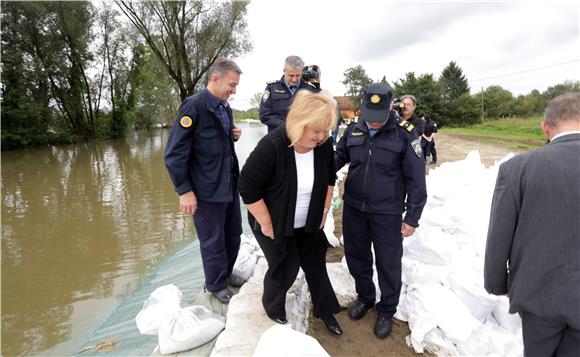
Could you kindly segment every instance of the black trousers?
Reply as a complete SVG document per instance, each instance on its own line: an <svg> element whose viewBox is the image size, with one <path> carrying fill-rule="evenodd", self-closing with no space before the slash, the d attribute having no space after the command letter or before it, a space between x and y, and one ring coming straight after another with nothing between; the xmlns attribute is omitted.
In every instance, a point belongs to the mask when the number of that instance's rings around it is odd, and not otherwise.
<svg viewBox="0 0 580 357"><path fill-rule="evenodd" d="M343 227L345 256L349 270L355 281L355 287L359 300L367 305L375 303L376 295L375 285L372 280L373 274L373 257L371 249L371 244L375 254L379 286L381 291L381 299L376 305L379 316L390 318L395 314L399 299L402 284L401 279L401 260L403 252L401 228L402 220L400 215L394 215L363 212L345 203L343 210Z"/></svg>
<svg viewBox="0 0 580 357"><path fill-rule="evenodd" d="M326 268L325 254L327 249L325 235L321 232L314 234L305 233L303 229L294 229L294 237L283 237L284 242L276 242L263 235L259 224L253 224L251 215L250 225L268 263L268 269L264 278L264 289L262 300L265 311L270 318L286 318L285 308L286 294L296 279L300 267L303 269L312 299L314 314L321 317L340 312L340 307L330 281Z"/></svg>
<svg viewBox="0 0 580 357"><path fill-rule="evenodd" d="M546 356L571 357L580 355L580 330L574 328L563 321L544 318L528 312L519 312L522 322L522 330L524 346L524 357Z"/></svg>
<svg viewBox="0 0 580 357"><path fill-rule="evenodd" d="M435 163L437 162L437 156L435 140L429 141L422 138L421 141L422 148L423 154L423 159L426 160L426 157L430 155L432 158L432 162Z"/></svg>
<svg viewBox="0 0 580 357"><path fill-rule="evenodd" d="M193 217L194 223L199 240L205 278L205 287L210 292L217 292L227 288L227 279L232 272L238 254L240 243L240 236L242 232L241 216L239 200L239 196L236 194L232 202L226 203L221 203L207 202L198 200L198 207L196 212Z"/></svg>

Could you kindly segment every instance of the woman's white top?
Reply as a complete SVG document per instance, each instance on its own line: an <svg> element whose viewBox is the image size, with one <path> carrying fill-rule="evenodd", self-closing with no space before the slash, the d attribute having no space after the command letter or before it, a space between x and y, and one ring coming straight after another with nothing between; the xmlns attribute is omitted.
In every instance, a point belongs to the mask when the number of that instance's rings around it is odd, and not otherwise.
<svg viewBox="0 0 580 357"><path fill-rule="evenodd" d="M307 218L308 211L312 193L314 181L314 150L310 150L309 152L302 154L295 151L294 150L295 156L297 179L297 190L296 205L294 223L294 228L300 228L305 227Z"/></svg>

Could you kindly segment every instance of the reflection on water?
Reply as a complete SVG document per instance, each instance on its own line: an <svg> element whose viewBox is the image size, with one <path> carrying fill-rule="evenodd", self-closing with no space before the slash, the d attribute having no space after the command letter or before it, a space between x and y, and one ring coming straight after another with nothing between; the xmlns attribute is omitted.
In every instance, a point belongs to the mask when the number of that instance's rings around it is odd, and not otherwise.
<svg viewBox="0 0 580 357"><path fill-rule="evenodd" d="M101 142L83 145L2 153L2 354L6 356L38 354L61 355L75 353L91 331L97 328L126 295L140 285L147 272L161 259L193 239L193 225L189 217L183 217L178 211L178 200L163 163L163 153L168 133L166 129L149 134L137 134L125 140ZM244 135L235 146L242 163L265 131L262 125L241 124Z"/></svg>

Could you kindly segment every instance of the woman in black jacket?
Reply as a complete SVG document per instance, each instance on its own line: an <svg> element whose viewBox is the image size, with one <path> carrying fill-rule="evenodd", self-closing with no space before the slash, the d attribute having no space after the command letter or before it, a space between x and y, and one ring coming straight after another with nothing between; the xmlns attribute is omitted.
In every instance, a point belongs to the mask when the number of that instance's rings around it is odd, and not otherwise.
<svg viewBox="0 0 580 357"><path fill-rule="evenodd" d="M300 90L290 108L285 127L280 127L272 131L260 141L248 158L241 172L238 187L241 196L249 211L249 223L266 258L269 267L264 279L263 305L269 318L281 324L286 323L285 300L287 292L294 282L300 267L304 271L313 302L314 316L322 318L328 329L335 334L342 335L342 330L333 315L341 310L326 271L326 238L322 230L331 202L336 178L333 157L332 143L328 140L330 131L336 124L336 101L326 93L315 93Z"/></svg>

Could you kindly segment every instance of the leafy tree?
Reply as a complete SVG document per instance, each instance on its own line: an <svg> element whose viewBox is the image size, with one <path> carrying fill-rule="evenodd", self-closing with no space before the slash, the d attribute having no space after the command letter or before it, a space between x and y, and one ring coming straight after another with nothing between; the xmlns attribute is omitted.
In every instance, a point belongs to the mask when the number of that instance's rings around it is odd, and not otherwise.
<svg viewBox="0 0 580 357"><path fill-rule="evenodd" d="M214 3L206 0L164 1L148 1L114 0L133 25L143 37L148 46L165 67L167 72L177 85L181 100L192 94L203 85L202 81L211 65L220 57L236 57L248 51L251 47L246 29L247 25L245 18L248 2L244 1L231 1Z"/></svg>
<svg viewBox="0 0 580 357"><path fill-rule="evenodd" d="M259 109L260 104L263 93L261 92L257 92L259 93L255 93L250 100L250 104L252 107L253 108Z"/></svg>
<svg viewBox="0 0 580 357"><path fill-rule="evenodd" d="M140 51L142 51L142 64L141 71L135 74L139 83L136 99L135 128L140 129L144 128L147 129L152 127L154 123L160 123L169 127L174 120L180 103L178 92L175 82L166 73L165 67L152 52L150 48L140 44Z"/></svg>
<svg viewBox="0 0 580 357"><path fill-rule="evenodd" d="M344 73L344 79L342 82L347 88L345 95L352 97L353 105L355 114L359 110L364 92L364 88L373 81L369 78L364 69L360 64L355 67L348 68Z"/></svg>
<svg viewBox="0 0 580 357"><path fill-rule="evenodd" d="M24 20L28 13L38 6L33 3L17 3L9 2L2 4L2 45L1 49L2 69L2 113L1 117L2 123L1 139L2 150L22 148L31 145L47 144L51 138L50 125L52 121L53 113L49 105L50 97L48 80L40 67L40 63L30 56L31 41L25 34L22 27L27 24Z"/></svg>
<svg viewBox="0 0 580 357"><path fill-rule="evenodd" d="M509 91L504 89L500 86L489 86L483 93L483 101L485 117L493 117L495 118L515 116L514 101L513 94Z"/></svg>
<svg viewBox="0 0 580 357"><path fill-rule="evenodd" d="M405 77L394 83L394 93L395 97L398 97L409 94L415 96L417 100L417 104L416 113L419 115L428 114L441 125L447 124L447 114L441 100L441 89L437 82L434 79L432 74L425 74L421 75L417 78L414 72L406 73Z"/></svg>
<svg viewBox="0 0 580 357"><path fill-rule="evenodd" d="M515 111L518 116L529 116L541 114L547 104L547 99L541 95L541 94L538 90L534 89L529 94L525 95L520 95L515 101Z"/></svg>
<svg viewBox="0 0 580 357"><path fill-rule="evenodd" d="M550 87L545 91L542 94L548 101L562 94L572 92L580 92L580 81L566 81L553 87Z"/></svg>
<svg viewBox="0 0 580 357"><path fill-rule="evenodd" d="M465 93L469 93L470 89L468 85L468 81L463 74L462 69L452 60L443 70L439 80L442 90L443 97L446 102L447 103L458 98Z"/></svg>

